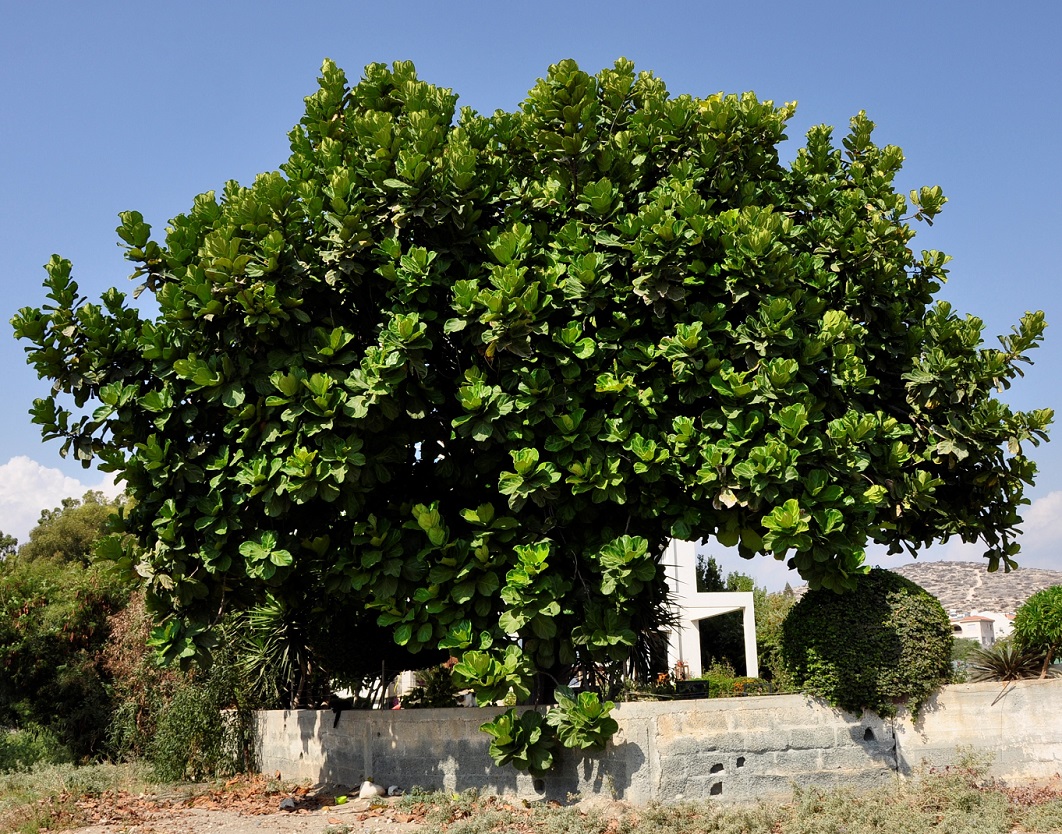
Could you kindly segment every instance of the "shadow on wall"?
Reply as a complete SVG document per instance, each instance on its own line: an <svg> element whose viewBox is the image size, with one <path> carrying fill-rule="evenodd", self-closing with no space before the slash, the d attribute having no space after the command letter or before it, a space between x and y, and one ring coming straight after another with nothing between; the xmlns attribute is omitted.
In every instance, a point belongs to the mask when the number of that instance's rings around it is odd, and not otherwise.
<svg viewBox="0 0 1062 834"><path fill-rule="evenodd" d="M610 744L603 752L562 749L555 751L555 767L553 771L541 779L532 780L534 791L547 799L565 803L573 794L587 794L607 796L613 799L626 799L632 783L632 775L640 770L647 760L639 744L624 742L619 744Z"/></svg>
<svg viewBox="0 0 1062 834"><path fill-rule="evenodd" d="M870 711L865 711L859 724L848 726L848 733L854 745L863 750L867 757L884 765L893 771L898 771L898 761L896 745L895 730L891 719L883 719ZM824 709L830 707L823 702Z"/></svg>
<svg viewBox="0 0 1062 834"><path fill-rule="evenodd" d="M486 708L343 712L337 723L332 711L260 712L262 750L260 765L267 774L279 769L285 777L353 787L369 776L379 784L461 792L473 788L484 793L565 800L569 794L609 796L636 803L704 798L744 802L791 795L792 785L869 788L885 785L925 764L933 767L954 764L959 746L992 758L991 774L1000 778L1050 778L1062 760L1062 724L1044 721L1044 716L1062 714L1062 680L1020 682L1003 688L994 683L951 685L929 701L915 723L903 710L895 719L884 720L874 714L848 715L800 694L618 705L615 715L620 727L615 743L602 752L557 751L555 770L539 779L507 767L496 767L488 754L490 738L477 729L504 709Z"/></svg>
<svg viewBox="0 0 1062 834"><path fill-rule="evenodd" d="M447 709L379 711L348 710L338 714L323 710L272 711L262 714L262 769L268 772L279 770L287 777L313 780L317 784L356 786L367 778L385 787L395 784L406 792L414 788L460 792L473 788L486 793L532 796L563 800L570 794L591 791L623 799L631 783L631 775L644 766L645 756L637 743L612 744L603 753L556 749L554 770L540 779L508 767L497 767L489 755L489 737L478 728L505 710L501 708L457 708Z"/></svg>
<svg viewBox="0 0 1062 834"><path fill-rule="evenodd" d="M742 699L740 704L688 701L657 705L628 705L636 714L624 722L620 741L599 752L556 749L554 770L540 778L492 763L488 738L478 727L503 711L503 707L386 711L300 711L263 713L263 770L326 785L356 786L368 778L385 787L462 792L469 789L501 795L532 796L564 802L573 794L595 795L644 803L658 795L755 799L761 788L775 788L774 770L786 773L781 789L788 790L791 777L798 772L849 769L896 773L898 759L893 724L869 713L857 719L799 696ZM658 713L686 726L669 732L640 713ZM726 717L736 708L753 717L751 723ZM770 709L785 702L794 715Z"/></svg>
<svg viewBox="0 0 1062 834"><path fill-rule="evenodd" d="M916 717L912 717L908 722L912 731L920 736L925 740L926 736L925 728L927 720L934 714L946 709L940 697L941 693L939 691L934 693L925 701ZM1004 686L997 699L992 702L993 707L996 701L1004 696L1006 692L1006 687Z"/></svg>

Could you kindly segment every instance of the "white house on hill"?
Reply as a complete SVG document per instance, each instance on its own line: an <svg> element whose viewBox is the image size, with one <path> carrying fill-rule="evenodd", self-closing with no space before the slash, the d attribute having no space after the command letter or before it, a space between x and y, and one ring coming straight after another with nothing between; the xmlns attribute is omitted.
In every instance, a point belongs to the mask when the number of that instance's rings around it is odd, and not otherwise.
<svg viewBox="0 0 1062 834"><path fill-rule="evenodd" d="M978 641L982 647L992 646L996 641L1008 635L1012 629L1013 613L972 611L964 614L952 613L951 620L954 636L958 638L973 639Z"/></svg>

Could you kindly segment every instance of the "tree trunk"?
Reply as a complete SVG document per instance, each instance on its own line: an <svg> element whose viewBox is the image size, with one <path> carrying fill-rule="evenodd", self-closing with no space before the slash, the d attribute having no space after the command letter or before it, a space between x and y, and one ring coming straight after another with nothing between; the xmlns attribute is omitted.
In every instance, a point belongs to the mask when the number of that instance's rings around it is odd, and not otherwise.
<svg viewBox="0 0 1062 834"><path fill-rule="evenodd" d="M1054 646L1049 646L1048 650L1046 654L1044 663L1039 680L1045 680L1053 659Z"/></svg>

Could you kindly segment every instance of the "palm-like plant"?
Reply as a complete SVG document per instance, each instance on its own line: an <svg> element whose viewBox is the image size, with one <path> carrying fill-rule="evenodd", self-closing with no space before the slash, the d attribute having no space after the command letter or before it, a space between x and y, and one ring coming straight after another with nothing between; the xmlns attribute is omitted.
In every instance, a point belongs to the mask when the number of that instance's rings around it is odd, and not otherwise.
<svg viewBox="0 0 1062 834"><path fill-rule="evenodd" d="M969 681L973 682L1026 680L1039 677L1043 660L1043 653L1029 649L1005 638L988 647L973 649L968 658Z"/></svg>
<svg viewBox="0 0 1062 834"><path fill-rule="evenodd" d="M266 702L280 704L287 708L303 707L311 693L315 669L312 650L299 615L270 593L265 602L243 613L236 629L236 641L239 667L252 691Z"/></svg>

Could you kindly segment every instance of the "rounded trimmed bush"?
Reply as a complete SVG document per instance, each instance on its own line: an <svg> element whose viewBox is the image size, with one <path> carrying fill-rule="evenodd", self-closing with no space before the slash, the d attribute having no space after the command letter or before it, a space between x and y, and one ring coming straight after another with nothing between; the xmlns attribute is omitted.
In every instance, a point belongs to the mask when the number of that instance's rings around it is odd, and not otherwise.
<svg viewBox="0 0 1062 834"><path fill-rule="evenodd" d="M823 589L808 591L788 615L782 627L782 658L786 668L802 691L819 696L838 708L858 713L867 708L883 716L894 715L900 705L907 704L915 714L933 691L948 680L953 637L950 622L938 599L913 582L885 569L874 569L860 578L854 591L842 594Z"/></svg>

